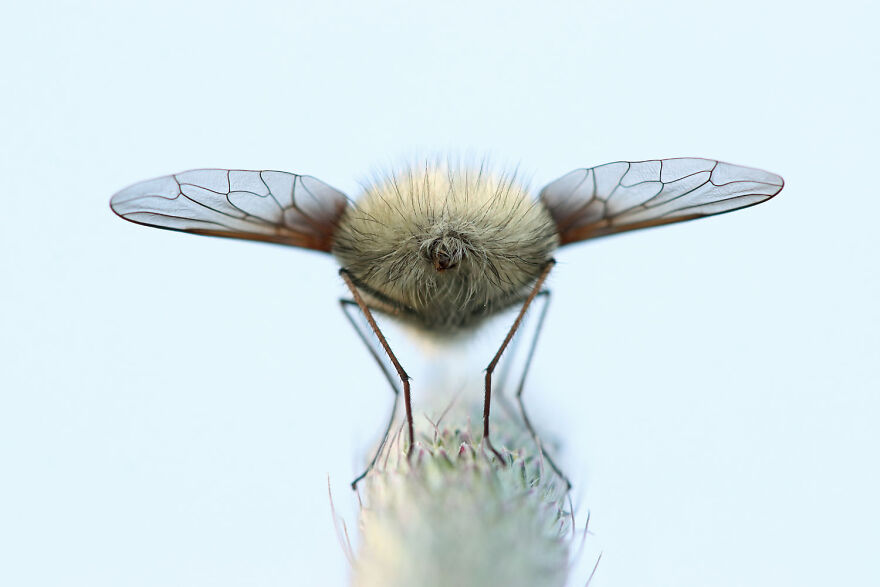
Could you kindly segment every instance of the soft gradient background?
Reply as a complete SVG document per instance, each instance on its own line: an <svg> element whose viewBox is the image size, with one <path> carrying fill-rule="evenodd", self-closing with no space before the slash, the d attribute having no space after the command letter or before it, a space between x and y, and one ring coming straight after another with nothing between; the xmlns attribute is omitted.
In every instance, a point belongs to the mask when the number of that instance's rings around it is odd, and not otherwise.
<svg viewBox="0 0 880 587"><path fill-rule="evenodd" d="M869 585L880 582L876 558L880 539L878 275L878 17L875 2L571 2L532 7L510 3L211 2L16 2L4 7L0 49L0 265L0 584L11 586L344 585L349 569L334 533L327 494L328 474L338 510L354 525L356 506L347 486L384 421L391 395L335 305L343 290L330 257L290 249L150 230L120 221L107 209L109 195L137 180L202 166L289 170L311 174L354 195L370 170L419 152L483 152L520 167L537 187L572 169L622 159L704 156L773 170L788 181L784 193L768 204L722 217L616 237L562 250L552 282L556 295L529 390L536 420L566 440L563 460L593 531L570 584L582 585L598 552L604 552L593 586Z"/></svg>

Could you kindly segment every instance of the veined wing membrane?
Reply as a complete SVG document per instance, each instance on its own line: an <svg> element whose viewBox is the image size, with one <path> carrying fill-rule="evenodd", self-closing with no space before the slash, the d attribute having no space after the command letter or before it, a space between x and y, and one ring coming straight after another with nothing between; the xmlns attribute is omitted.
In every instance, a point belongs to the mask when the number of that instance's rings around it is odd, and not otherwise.
<svg viewBox="0 0 880 587"><path fill-rule="evenodd" d="M675 159L611 163L592 168L575 170L544 187L539 196L549 210L559 230L561 245L636 229L695 219L747 207L766 201L780 192L784 184L781 177L765 171L707 159L679 158Z"/></svg>
<svg viewBox="0 0 880 587"><path fill-rule="evenodd" d="M258 171L211 169L199 169L162 177L135 184L115 194L110 203L112 210L122 218L137 223L155 227L199 234L270 242L325 251L331 251L333 234L349 201L343 193L312 177L277 171Z"/></svg>

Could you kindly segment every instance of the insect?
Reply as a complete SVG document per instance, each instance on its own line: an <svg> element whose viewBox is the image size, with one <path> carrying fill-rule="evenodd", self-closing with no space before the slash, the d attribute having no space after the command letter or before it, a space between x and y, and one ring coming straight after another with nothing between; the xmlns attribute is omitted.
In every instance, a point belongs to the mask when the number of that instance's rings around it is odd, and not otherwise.
<svg viewBox="0 0 880 587"><path fill-rule="evenodd" d="M512 174L495 174L484 168L441 162L409 167L369 183L356 201L313 177L278 171L197 169L138 183L113 195L110 208L122 218L139 224L199 234L270 242L332 253L342 265L339 274L354 298L343 302L359 308L394 368L402 386L411 455L414 439L409 379L372 315L378 312L409 323L435 336L451 336L471 330L497 312L519 306L519 311L504 340L486 368L483 419L484 443L504 463L502 455L490 444L489 423L493 372L535 298L550 293L542 288L555 262L552 255L558 246L632 230L695 219L756 205L775 196L783 188L783 178L768 172L707 159L679 158L613 163L573 171L546 185L534 199ZM397 393L395 383L386 368L385 373Z"/></svg>

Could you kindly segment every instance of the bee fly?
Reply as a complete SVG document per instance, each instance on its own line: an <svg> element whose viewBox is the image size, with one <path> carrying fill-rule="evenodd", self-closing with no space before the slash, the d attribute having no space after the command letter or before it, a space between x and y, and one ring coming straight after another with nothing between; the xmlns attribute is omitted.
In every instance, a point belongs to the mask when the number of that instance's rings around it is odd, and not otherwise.
<svg viewBox="0 0 880 587"><path fill-rule="evenodd" d="M374 311L408 323L438 337L470 331L495 313L518 305L519 312L486 369L483 420L484 442L501 461L505 461L489 440L489 419L493 372L534 298L547 292L541 289L554 265L553 252L559 246L627 231L695 219L756 205L775 196L783 188L783 178L768 172L705 159L680 158L632 162L618 162L572 171L544 187L535 200L511 174L492 174L487 169L440 163L412 167L373 181L354 202L341 192L313 177L284 172L210 169L193 170L138 183L113 195L110 208L122 218L139 224L192 233L278 243L332 253L341 265L339 273L354 299L341 302L359 307L402 383L410 453L414 444L409 378L374 319ZM393 378L379 361L396 392Z"/></svg>

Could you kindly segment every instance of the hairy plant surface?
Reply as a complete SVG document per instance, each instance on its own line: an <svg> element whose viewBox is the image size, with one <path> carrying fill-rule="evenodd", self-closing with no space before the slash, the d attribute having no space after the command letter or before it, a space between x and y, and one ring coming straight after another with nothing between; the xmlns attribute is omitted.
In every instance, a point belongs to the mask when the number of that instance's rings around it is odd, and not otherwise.
<svg viewBox="0 0 880 587"><path fill-rule="evenodd" d="M363 501L360 518L361 542L354 562L352 582L356 587L453 586L459 587L503 585L509 587L564 586L568 569L571 522L565 483L547 464L521 422L511 417L493 417L493 444L502 448L506 462L502 463L480 444L479 428L464 409L452 409L435 426L425 414L417 419L419 430L411 462L406 462L406 435L398 432L384 444L375 467L359 486Z"/></svg>

